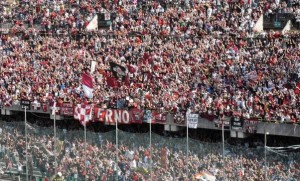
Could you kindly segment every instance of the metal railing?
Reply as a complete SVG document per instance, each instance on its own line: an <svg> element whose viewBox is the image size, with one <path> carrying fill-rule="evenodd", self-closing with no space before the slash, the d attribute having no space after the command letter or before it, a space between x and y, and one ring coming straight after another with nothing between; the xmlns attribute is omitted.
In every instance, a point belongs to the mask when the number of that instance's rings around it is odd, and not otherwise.
<svg viewBox="0 0 300 181"><path fill-rule="evenodd" d="M54 127L40 127L35 125L27 124L27 134L29 151L27 161L29 178L52 178L59 172L61 172L65 180L101 180L105 177L109 180L116 180L116 177L128 180L134 177L138 177L144 180L152 178L152 180L160 179L167 180L183 178L188 178L192 180L194 176L203 171L208 172L215 176L217 180L221 179L225 177L229 180L242 180L264 176L264 168L267 168L267 174L269 181L278 178L294 180L299 176L295 164L300 162L300 156L298 152L279 154L274 152L268 151L266 157L266 163L264 157L264 147L250 148L243 146L233 146L225 143L225 150L224 159L222 159L222 143L215 143L203 142L189 138L188 149L187 148L187 138L166 137L153 133L130 133L119 130L110 131L105 133L99 133L87 131L86 136L87 145L86 152L84 152L84 130L69 130L56 128L56 138L54 138ZM25 137L24 133L25 125L23 122L0 122L1 132L0 166L2 174L25 175L26 156L24 153Z"/></svg>

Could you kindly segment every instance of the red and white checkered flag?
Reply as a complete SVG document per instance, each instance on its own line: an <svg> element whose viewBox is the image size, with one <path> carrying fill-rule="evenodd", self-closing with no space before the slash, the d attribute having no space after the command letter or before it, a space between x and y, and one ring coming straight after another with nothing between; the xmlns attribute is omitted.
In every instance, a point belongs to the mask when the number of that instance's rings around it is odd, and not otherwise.
<svg viewBox="0 0 300 181"><path fill-rule="evenodd" d="M74 109L74 119L75 119L79 120L82 125L85 126L87 122L88 123L92 118L92 111L93 113L92 108L93 106L92 105L78 104L77 105Z"/></svg>
<svg viewBox="0 0 300 181"><path fill-rule="evenodd" d="M51 114L54 115L59 115L60 113L60 107L58 107L56 102L54 102L51 108L50 106L51 111L52 109ZM43 109L44 111L44 106Z"/></svg>

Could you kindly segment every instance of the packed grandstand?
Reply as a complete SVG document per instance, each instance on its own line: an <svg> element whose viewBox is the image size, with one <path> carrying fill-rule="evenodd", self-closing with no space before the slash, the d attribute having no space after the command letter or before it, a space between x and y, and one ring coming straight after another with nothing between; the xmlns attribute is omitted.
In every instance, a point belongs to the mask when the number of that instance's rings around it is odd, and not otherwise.
<svg viewBox="0 0 300 181"><path fill-rule="evenodd" d="M57 141L54 145L53 120L32 116L28 118L27 132L29 156L27 166L31 180L51 180L56 173L60 173L66 181L82 181L86 179L90 181L115 181L118 175L118 180L135 181L145 180L164 181L204 180L208 181L231 180L253 180L257 181L272 180L297 181L300 173L300 157L298 149L288 149L289 145L297 143L297 139L286 139L270 137L267 145L273 148L279 145L285 149L269 149L265 158L264 155L264 141L259 137L253 137L248 140L239 140L226 137L224 159L222 155L222 146L219 132L211 130L191 130L189 134L189 148L187 153L185 132L172 134L154 128L151 137L146 126L137 127L127 126L119 127L118 134L118 144L116 140L116 130L112 127L97 124L89 125L86 138L87 142L87 151L85 151L84 131L72 120L57 123ZM2 175L21 175L24 181L26 161L24 123L22 119L23 114L15 117L7 116L1 116L0 132L1 136L0 145L0 169ZM57 157L57 168L55 164L55 152ZM83 167L86 162L87 168Z"/></svg>
<svg viewBox="0 0 300 181"><path fill-rule="evenodd" d="M45 104L59 107L66 103L73 105L93 105L90 109L147 110L178 115L186 115L187 110L207 119L212 117L220 119L229 116L279 123L300 124L300 5L298 0L148 0L85 0L40 0L36 1L22 0L2 0L0 4L0 53L0 108L8 108L20 104L25 100L41 107ZM224 163L219 146L207 148L202 143L202 153L197 153L197 148L191 151L188 157L181 148L173 148L166 138L160 137L150 153L163 157L150 158L148 144L142 145L143 138L136 135L130 135L140 146L134 146L129 142L124 141L118 149L118 164L115 164L116 152L115 144L109 136L102 140L106 143L88 142L88 161L83 158L83 138L78 138L68 130L73 137L60 136L59 163L56 168L66 179L111 180L151 180L192 180L192 175L214 175L217 180L295 180L299 179L299 158L296 153L274 154L267 169L263 157L258 156L259 150L248 152L237 149L233 151L229 149ZM0 158L0 175L25 164L24 149L24 133L19 123L1 123ZM54 175L52 156L54 146L52 133L38 134L39 130L47 129L32 124L29 135L31 162L32 169L37 168L39 176L45 180ZM275 22L267 32L257 26L262 17ZM291 17L289 30L277 30L283 17ZM84 76L92 80L88 87L93 90L91 97L82 85ZM96 15L99 23L97 29L89 29L94 26ZM84 165L88 165L88 171L82 170ZM185 160L193 160L186 164ZM0 119L8 120L7 116Z"/></svg>
<svg viewBox="0 0 300 181"><path fill-rule="evenodd" d="M299 32L293 32L283 35L278 31L273 31L257 33L252 29L261 14L279 11L292 13L299 18L299 3L295 1L251 1L250 5L245 1L189 1L169 2L164 8L156 1L117 1L113 3L109 1L40 1L33 2L21 1L8 7L2 4L2 24L9 22L13 23L11 28L1 33L1 99L3 104L10 100L17 103L22 97L32 101L49 102L59 99L76 103L84 101L80 80L82 71L90 72L91 61L96 61L97 65L93 74L95 85L93 102L104 107L112 107L118 104L120 108L136 106L147 109L161 109L165 111L175 111L184 110L188 107L196 112L218 113L235 112L246 117L262 117L266 120L275 120L283 122L299 122ZM113 12L116 16L109 29L101 29L95 32L86 32L84 28L96 12ZM120 78L113 76L109 62L113 62L127 69L126 75Z"/></svg>

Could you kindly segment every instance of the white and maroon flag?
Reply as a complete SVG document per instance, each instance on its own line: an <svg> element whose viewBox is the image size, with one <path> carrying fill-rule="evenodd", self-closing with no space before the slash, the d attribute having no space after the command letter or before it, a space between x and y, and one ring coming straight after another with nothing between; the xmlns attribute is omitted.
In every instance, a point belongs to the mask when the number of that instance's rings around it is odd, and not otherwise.
<svg viewBox="0 0 300 181"><path fill-rule="evenodd" d="M86 25L86 30L89 31L93 31L98 29L98 17L96 14L91 20L87 26Z"/></svg>
<svg viewBox="0 0 300 181"><path fill-rule="evenodd" d="M82 85L84 93L87 98L93 98L93 79L91 75L86 73L82 73Z"/></svg>
<svg viewBox="0 0 300 181"><path fill-rule="evenodd" d="M41 105L43 112L47 112L48 110L48 104L46 102L42 102Z"/></svg>
<svg viewBox="0 0 300 181"><path fill-rule="evenodd" d="M4 106L7 107L11 107L13 102L12 98L8 96L6 98L5 96L4 102Z"/></svg>
<svg viewBox="0 0 300 181"><path fill-rule="evenodd" d="M40 110L41 107L41 103L36 100L34 100L31 104L33 110Z"/></svg>
<svg viewBox="0 0 300 181"><path fill-rule="evenodd" d="M248 0L248 3L249 7L252 7L252 0Z"/></svg>
<svg viewBox="0 0 300 181"><path fill-rule="evenodd" d="M62 103L61 111L61 115L69 116L73 116L74 114L74 108L73 103L67 102L63 102L65 103Z"/></svg>
<svg viewBox="0 0 300 181"><path fill-rule="evenodd" d="M77 105L74 109L74 119L76 119L80 121L80 122L83 126L87 124L92 118L92 107L93 107L92 105L78 104Z"/></svg>
<svg viewBox="0 0 300 181"><path fill-rule="evenodd" d="M55 101L52 106L51 109L52 110L51 113L53 115L59 115L60 111L59 113L60 110L60 107L58 107L56 101ZM43 109L44 109L44 108L43 107Z"/></svg>

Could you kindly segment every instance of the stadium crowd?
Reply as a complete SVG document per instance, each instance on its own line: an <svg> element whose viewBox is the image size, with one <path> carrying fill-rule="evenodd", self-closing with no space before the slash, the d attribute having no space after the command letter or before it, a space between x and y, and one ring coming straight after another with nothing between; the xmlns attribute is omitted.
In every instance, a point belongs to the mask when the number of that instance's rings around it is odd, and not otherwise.
<svg viewBox="0 0 300 181"><path fill-rule="evenodd" d="M56 172L62 174L66 180L74 179L80 181L86 176L88 181L109 181L116 180L116 172L120 181L129 181L150 180L150 169L152 172L152 181L192 180L193 176L202 171L209 173L216 176L217 180L234 180L253 180L257 181L270 180L278 180L295 181L300 177L299 153L295 152L285 153L276 153L268 152L267 162L269 163L265 169L265 163L261 149L256 148L252 149L245 145L235 146L226 146L226 153L224 164L222 157L221 144L206 143L197 141L190 145L189 157L186 156L186 148L185 139L167 139L161 136L152 136L152 153L150 153L149 142L149 134L124 133L120 132L120 138L122 138L118 146L118 152L116 152L116 143L114 137L109 138L108 133L103 133L102 138L95 133L95 137L88 136L87 150L85 155L83 132L77 132L73 130L68 130L63 137L63 130L58 130L59 136L56 146L57 158L58 162ZM28 162L29 174L35 176L33 170L35 167L39 170L45 178L50 178L55 174L54 159L54 148L53 129L28 125L28 136L27 134L29 152ZM1 124L0 157L0 162L5 162L5 166L1 169L4 173L8 173L20 167L26 165L25 152L24 147L25 147L24 124L19 124L15 123ZM263 143L256 142L256 147L262 147ZM85 162L87 166L86 173L84 168ZM169 140L177 141L175 145ZM267 171L267 180L264 172ZM20 174L25 170L20 169ZM115 159L118 153L118 160Z"/></svg>
<svg viewBox="0 0 300 181"><path fill-rule="evenodd" d="M195 112L211 115L239 115L245 117L260 117L268 121L300 123L300 38L297 32L288 32L284 34L274 31L258 33L253 27L261 15L279 12L295 14L299 26L300 9L298 0L230 0L226 1L216 0L171 0L167 1L119 0L112 1L104 0L56 0L25 1L0 1L0 24L13 23L13 27L7 30L2 29L0 39L0 104L6 106L8 100L13 100L12 104L18 104L21 99L41 102L66 101L77 103L85 101L80 81L82 71L90 72L91 61L97 62L96 70L91 74L94 78L94 99L88 100L104 107L113 107L122 108L136 106L142 109L156 109L176 113L190 108ZM87 174L89 180L114 180L116 169L121 180L149 180L149 146L132 147L132 143L125 142L119 145L118 158L118 166L116 166L116 148L113 140L104 140L103 144L88 143L87 162L84 161L84 148L83 139L76 136L59 140L63 143L59 155L58 171L65 176L81 179ZM184 151L162 146L168 144L161 141L152 147L153 161L153 180L185 179L187 165L191 176L202 170L212 172L219 180L226 174L227 180L264 180L264 159L255 152L232 151L225 159L225 174L220 153L213 149L202 148L202 154L193 151L187 159ZM8 171L13 167L25 165L24 148L25 141L22 127L0 127L0 160L6 163L4 171ZM47 177L54 174L52 153L54 149L53 137L49 135L40 136L30 132L29 137L31 165L39 168ZM300 177L299 157L283 162L281 156L269 157L268 174L269 180L295 180ZM85 28L98 12L110 14L114 20L109 28L86 32ZM127 68L126 75L120 78L113 76L109 62L114 62ZM89 166L86 174L83 169L85 164ZM133 140L137 141L139 137L135 136Z"/></svg>
<svg viewBox="0 0 300 181"><path fill-rule="evenodd" d="M299 33L282 33L274 31L258 33L253 28L260 15L277 12L291 13L299 17L299 2L295 0L266 0L238 1L234 0L222 1L189 0L181 1L127 1L123 0L107 1L90 0L86 1L51 1L41 0L36 2L23 1L7 4L3 1L0 10L2 11L1 22L14 22L13 27L7 32L2 32L0 39L1 62L0 73L0 91L1 101L4 105L10 99L15 105L22 99L41 102L53 102L54 100L78 103L86 99L81 88L80 78L82 72L90 72L91 61L97 62L96 70L91 74L94 78L94 99L88 100L104 107L116 107L121 108L135 106L144 109L157 109L174 113L184 111L189 107L195 112L214 115L239 115L245 117L259 117L268 121L272 120L283 122L300 123L300 92ZM89 32L84 29L98 12L110 14L113 20L110 28ZM113 76L109 62L114 62L126 68L126 75L121 78Z"/></svg>

